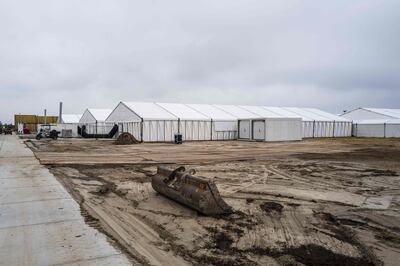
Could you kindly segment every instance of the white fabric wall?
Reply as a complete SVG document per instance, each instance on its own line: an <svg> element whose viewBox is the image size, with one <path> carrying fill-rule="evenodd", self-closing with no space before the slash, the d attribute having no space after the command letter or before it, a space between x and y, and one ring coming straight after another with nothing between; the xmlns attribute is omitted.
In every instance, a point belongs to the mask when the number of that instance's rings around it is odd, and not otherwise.
<svg viewBox="0 0 400 266"><path fill-rule="evenodd" d="M211 140L211 121L187 120L182 120L184 121L180 121L180 132L182 136L183 141L194 141L207 140Z"/></svg>
<svg viewBox="0 0 400 266"><path fill-rule="evenodd" d="M211 134L211 121L201 121L185 120L180 122L180 130L184 141L216 140L231 140L236 139L237 135L236 129L237 127L237 122L228 121L224 122L216 121L218 122L213 122L213 129ZM178 121L164 120L145 120L143 123L143 142L172 142L174 139L174 134L178 133ZM119 126L119 133L128 132L134 136L137 140L141 141L141 122L123 122L121 123L117 123ZM215 124L224 123L225 125L217 130L216 131ZM231 124L229 126L225 124Z"/></svg>
<svg viewBox="0 0 400 266"><path fill-rule="evenodd" d="M57 124L57 130L60 131L60 136L62 136L61 134L62 130L72 130L72 137L81 137L78 134L77 128L79 124L75 123L60 123L62 124Z"/></svg>
<svg viewBox="0 0 400 266"><path fill-rule="evenodd" d="M384 137L385 132L384 131L384 125L382 124L354 124L353 127L353 132L354 136L361 137Z"/></svg>
<svg viewBox="0 0 400 266"><path fill-rule="evenodd" d="M374 137L399 138L400 136L400 122L399 124L393 123L377 123L371 124L359 123L357 124L353 124L353 135L357 137Z"/></svg>
<svg viewBox="0 0 400 266"><path fill-rule="evenodd" d="M80 125L80 126L85 125L86 127L86 133L91 134L108 134L111 130L113 127L115 123L98 122L96 126L96 123L85 123ZM96 129L97 126L97 131Z"/></svg>
<svg viewBox="0 0 400 266"><path fill-rule="evenodd" d="M302 138L323 137L350 137L352 129L352 122L324 121L302 121Z"/></svg>
<svg viewBox="0 0 400 266"><path fill-rule="evenodd" d="M120 102L115 109L114 109L106 120L106 122L137 122L141 121L141 117L137 115L131 110L122 102Z"/></svg>
<svg viewBox="0 0 400 266"><path fill-rule="evenodd" d="M136 140L141 141L141 122L119 122L121 123L117 123L119 127L118 129L118 133L120 134L124 132L127 132L133 135L136 139Z"/></svg>
<svg viewBox="0 0 400 266"><path fill-rule="evenodd" d="M312 138L313 136L313 123L315 122L311 121L303 121L302 124L302 137L305 138Z"/></svg>
<svg viewBox="0 0 400 266"><path fill-rule="evenodd" d="M174 120L145 120L142 125L143 129L143 141L146 142L172 142L174 139L174 134L178 132L178 121ZM140 136L139 139L140 141Z"/></svg>
<svg viewBox="0 0 400 266"><path fill-rule="evenodd" d="M283 118L281 119L266 119L265 123L266 131L266 141L297 141L302 139L302 121L300 118L296 119Z"/></svg>
<svg viewBox="0 0 400 266"><path fill-rule="evenodd" d="M385 131L386 137L394 137L399 138L400 136L400 124L386 124L386 133Z"/></svg>
<svg viewBox="0 0 400 266"><path fill-rule="evenodd" d="M237 121L213 121L212 124L212 140L232 140L237 138Z"/></svg>
<svg viewBox="0 0 400 266"><path fill-rule="evenodd" d="M264 118L265 128L265 141L297 141L302 139L302 122L301 118ZM246 139L253 140L253 120L251 119L240 119L239 123L244 126L240 127L247 130L242 132L241 139L245 140ZM261 119L253 119L259 121Z"/></svg>
<svg viewBox="0 0 400 266"><path fill-rule="evenodd" d="M83 114L79 122L84 124L87 123L95 123L96 121L95 117L90 113L88 109L83 113Z"/></svg>

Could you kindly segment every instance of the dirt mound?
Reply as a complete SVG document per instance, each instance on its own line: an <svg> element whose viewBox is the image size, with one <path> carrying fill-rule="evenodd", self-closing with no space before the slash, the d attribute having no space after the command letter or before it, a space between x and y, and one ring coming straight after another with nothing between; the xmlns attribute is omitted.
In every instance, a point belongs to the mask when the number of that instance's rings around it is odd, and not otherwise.
<svg viewBox="0 0 400 266"><path fill-rule="evenodd" d="M127 132L123 132L123 133L119 135L115 142L116 145L125 145L138 144L139 142L133 135Z"/></svg>

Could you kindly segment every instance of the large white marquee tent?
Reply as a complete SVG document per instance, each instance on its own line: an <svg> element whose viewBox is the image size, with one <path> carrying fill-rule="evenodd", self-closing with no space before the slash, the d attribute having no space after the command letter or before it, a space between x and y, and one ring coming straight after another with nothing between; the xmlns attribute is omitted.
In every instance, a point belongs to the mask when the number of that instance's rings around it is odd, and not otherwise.
<svg viewBox="0 0 400 266"><path fill-rule="evenodd" d="M293 118L301 118L303 127L302 132L303 137L339 137L351 135L351 122L344 118L312 108L287 108L255 106L221 105L197 104L165 103L125 102L120 102L117 106L111 113L106 120L107 123L118 123L120 127L120 131L129 132L135 136L138 140L155 142L159 141L166 142L172 141L175 133L181 133L184 140L224 140L237 139L238 123L238 119Z"/></svg>
<svg viewBox="0 0 400 266"><path fill-rule="evenodd" d="M359 137L400 137L400 109L369 108L358 108L344 113L341 116L353 121L353 135Z"/></svg>

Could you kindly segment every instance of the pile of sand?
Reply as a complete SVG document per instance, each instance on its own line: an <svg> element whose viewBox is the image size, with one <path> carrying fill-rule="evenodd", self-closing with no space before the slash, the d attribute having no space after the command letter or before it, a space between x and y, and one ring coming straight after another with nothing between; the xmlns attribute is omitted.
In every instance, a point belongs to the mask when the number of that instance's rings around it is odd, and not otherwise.
<svg viewBox="0 0 400 266"><path fill-rule="evenodd" d="M140 142L131 134L126 132L125 132L121 134L120 134L116 140L115 143L117 145L127 145L136 144Z"/></svg>

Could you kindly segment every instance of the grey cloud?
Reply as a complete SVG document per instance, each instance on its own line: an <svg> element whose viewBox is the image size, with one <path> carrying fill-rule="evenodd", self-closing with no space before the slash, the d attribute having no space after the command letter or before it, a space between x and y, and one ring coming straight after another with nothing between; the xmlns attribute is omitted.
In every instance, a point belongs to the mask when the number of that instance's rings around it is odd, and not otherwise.
<svg viewBox="0 0 400 266"><path fill-rule="evenodd" d="M113 107L119 100L166 101L258 104L288 106L312 106L335 112L359 106L398 107L400 77L400 2L363 0L355 1L299 1L295 0L273 1L250 0L228 1L127 1L50 1L1 1L0 7L0 105L12 108L0 108L0 120L10 121L14 113L41 113L44 107L57 114L57 101L64 100L65 112L81 112L87 107Z"/></svg>

